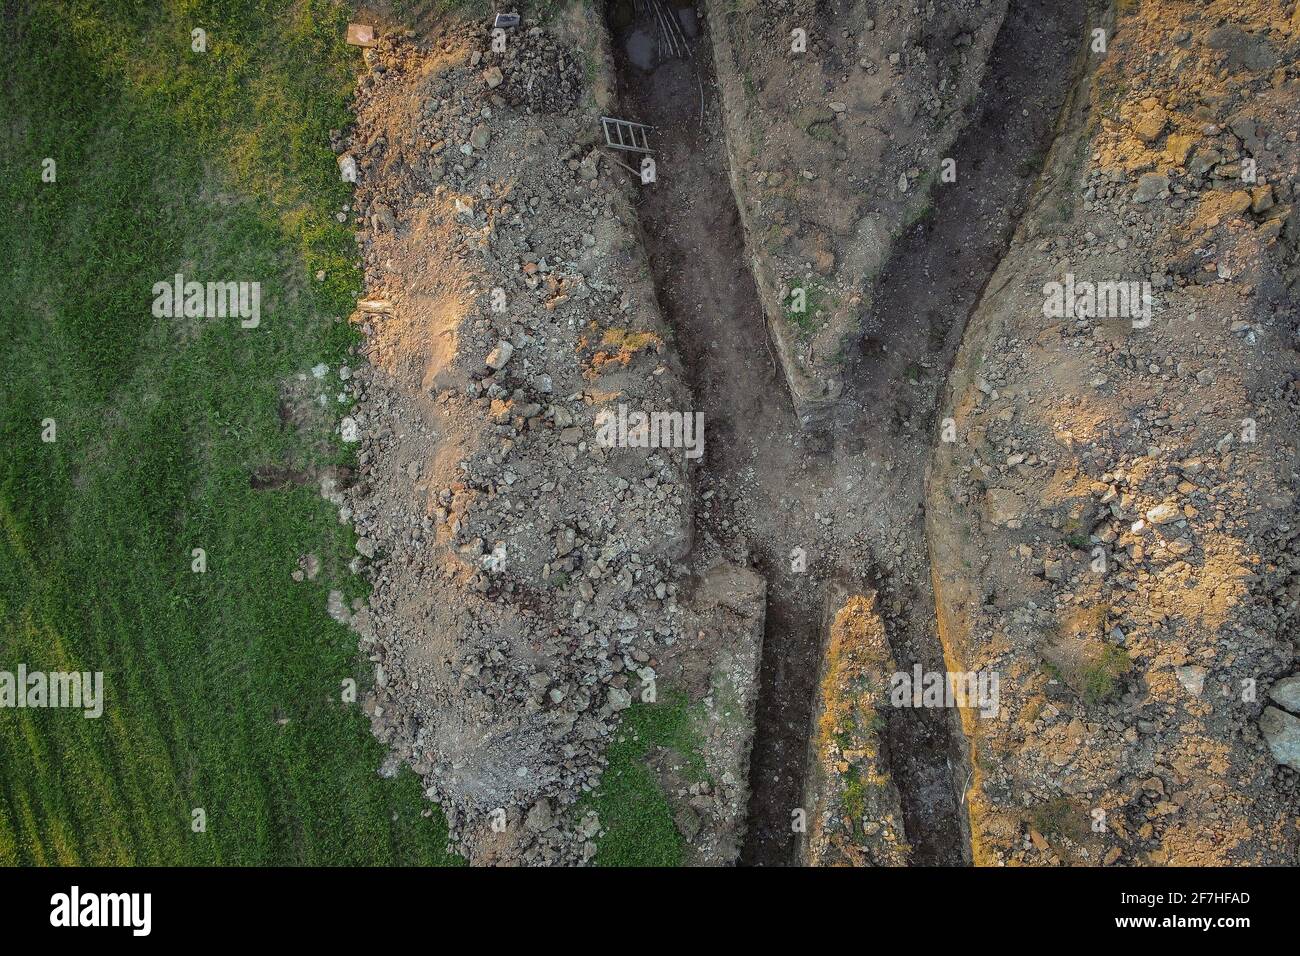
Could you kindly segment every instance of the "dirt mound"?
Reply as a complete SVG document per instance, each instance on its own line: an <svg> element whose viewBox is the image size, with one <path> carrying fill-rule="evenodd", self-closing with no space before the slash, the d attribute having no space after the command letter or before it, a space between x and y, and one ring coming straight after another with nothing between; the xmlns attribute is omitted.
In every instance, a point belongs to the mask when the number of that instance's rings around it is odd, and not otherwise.
<svg viewBox="0 0 1300 956"><path fill-rule="evenodd" d="M863 317L870 309L873 285L903 229L926 211L932 185L943 173L949 147L968 119L966 109L976 92L1006 8L1006 0L925 3L855 0L832 4L803 0L778 4L710 0L706 4L723 101L732 184L742 216L752 264L769 325L799 416L806 426L823 416L842 396L845 384L842 363L854 347Z"/></svg>
<svg viewBox="0 0 1300 956"><path fill-rule="evenodd" d="M1297 597L1296 444L1300 423L1295 199L1300 165L1295 104L1300 96L1300 26L1275 2L1187 4L1144 0L1103 26L1107 40L1053 150L1039 195L972 320L951 383L951 410L936 447L926 516L946 653L959 667L1001 675L1000 718L963 714L975 766L969 802L976 862L992 864L1207 864L1295 862L1297 777L1256 727L1270 683L1294 669Z"/></svg>
<svg viewBox="0 0 1300 956"><path fill-rule="evenodd" d="M891 677L897 670L874 594L848 594L844 588L834 588L828 606L826 663L819 687L805 806L809 815L803 858L807 865L905 866L909 857L899 793L893 781L885 729Z"/></svg>
<svg viewBox="0 0 1300 956"><path fill-rule="evenodd" d="M368 288L358 314L371 366L359 371L361 402L346 424L361 442L359 480L340 499L360 536L357 547L374 593L353 619L376 669L374 732L419 773L448 816L460 849L476 862L574 862L591 856L597 829L570 819L565 809L596 784L618 715L643 695L682 630L673 565L691 544L691 488L685 449L601 441L601 411L682 411L690 407L643 272L628 195L602 178L591 146L597 131L595 103L577 105L579 59L601 54L535 29L510 33L507 54L493 54L486 29L454 26L425 44L389 37L372 50L356 98L357 128L337 146L359 169L354 211Z"/></svg>

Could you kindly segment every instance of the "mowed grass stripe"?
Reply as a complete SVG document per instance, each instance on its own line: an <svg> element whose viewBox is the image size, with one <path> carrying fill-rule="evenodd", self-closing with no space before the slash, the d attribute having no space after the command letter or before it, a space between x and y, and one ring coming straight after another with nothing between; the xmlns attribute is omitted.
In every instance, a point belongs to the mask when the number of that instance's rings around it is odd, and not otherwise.
<svg viewBox="0 0 1300 956"><path fill-rule="evenodd" d="M74 832L96 832L82 825L81 817L121 817L126 809L152 829L163 822L149 815L160 787L166 788L173 778L170 761L152 764L138 748L138 738L154 729L146 722L139 722L130 731L112 709L100 720L86 720L77 712L61 713L25 710L17 712L28 748L26 758L15 763L37 779L37 792L46 796L38 807L44 840L52 839L49 827L57 829L65 817ZM33 625L27 609L15 657L25 661L41 661L48 669L77 670L53 621L59 618L62 605L43 594L39 600L44 605L40 629ZM105 849L116 863L149 856L146 849L157 842L158 835L141 828L138 832L112 833ZM90 610L94 617L83 633L99 636L114 629L101 621L105 615L121 620L112 597ZM129 685L138 672L129 667L116 667L106 672L125 675L128 679L123 691L132 694ZM151 702L158 696L141 688L133 692L134 699ZM150 769L149 779L140 779Z"/></svg>

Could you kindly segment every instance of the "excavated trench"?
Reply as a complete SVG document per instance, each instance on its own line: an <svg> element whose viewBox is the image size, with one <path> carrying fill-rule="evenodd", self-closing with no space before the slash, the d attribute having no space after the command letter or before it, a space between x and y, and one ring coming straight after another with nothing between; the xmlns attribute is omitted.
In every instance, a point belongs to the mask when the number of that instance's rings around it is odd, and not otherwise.
<svg viewBox="0 0 1300 956"><path fill-rule="evenodd" d="M655 15L648 5L612 0L606 9L616 48L620 100L625 118L652 125L658 177L640 191L639 212L658 297L706 424L696 546L751 561L768 580L768 609L750 778L751 794L743 864L784 866L798 861L790 813L802 804L816 685L821 665L826 583L837 575L869 583L881 593L897 665L943 671L923 527L924 474L940 392L970 312L1006 248L1030 190L1073 75L1070 65L1083 37L1083 11L1067 0L1013 0L969 128L955 147L958 184L936 188L934 213L904 236L882 280L859 351L850 359L847 397L824 431L802 432L770 344L730 183L710 46L691 16L683 19L690 59L659 56ZM889 716L888 741L915 865L962 864L970 858L960 798L964 777L965 746L954 711L899 710ZM898 518L889 539L905 558L896 562L868 528L858 548L813 560L807 573L795 573L788 558L793 547L814 547L825 520L853 519L852 507L874 507L861 491L842 488L843 462L883 461L869 495L888 501ZM816 514L802 504L836 500L838 515ZM743 501L749 512L745 522L735 520Z"/></svg>
<svg viewBox="0 0 1300 956"><path fill-rule="evenodd" d="M877 438L882 426L899 465L894 496L916 516L903 535L924 555L924 467L933 448L942 390L968 320L1009 245L1047 153L1057 120L1083 65L1086 5L1070 0L1012 0L995 45L968 125L950 151L957 164L957 182L934 186L932 212L902 237L882 275L860 345L848 368L846 402L834 425L840 454ZM889 749L915 865L966 863L969 843L962 803L968 757L957 713L951 709L894 710L888 724ZM897 666L907 672L919 663L924 671L945 671L930 576L902 581L886 567L876 567L875 577L889 614L888 633Z"/></svg>
<svg viewBox="0 0 1300 956"><path fill-rule="evenodd" d="M654 23L629 16L632 4L614 2L609 7L623 107L628 118L653 125L658 181L642 190L639 212L661 310L671 325L698 407L705 415L705 452L699 482L708 498L696 514L697 548L716 548L738 558L750 557L769 584L759 703L751 762L751 800L743 862L784 863L793 861L794 836L789 825L791 810L801 805L804 767L820 652L821 598L824 588L811 573L796 578L789 571L789 550L809 541L788 526L749 538L734 528L733 496L775 488L794 478L823 445L816 436L804 435L767 338L764 314L749 268L742 227L727 173L727 158L709 43L705 37L689 36L691 59L646 59L647 36L654 36Z"/></svg>

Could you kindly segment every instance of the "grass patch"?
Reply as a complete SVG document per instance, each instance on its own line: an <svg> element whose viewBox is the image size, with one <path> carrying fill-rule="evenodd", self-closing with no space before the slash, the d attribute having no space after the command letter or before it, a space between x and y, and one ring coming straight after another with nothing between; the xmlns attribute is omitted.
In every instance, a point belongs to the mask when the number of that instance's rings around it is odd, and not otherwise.
<svg viewBox="0 0 1300 956"><path fill-rule="evenodd" d="M689 704L683 695L673 694L656 704L636 703L624 713L621 725L607 753L608 765L595 792L578 803L575 812L578 817L593 809L598 813L604 833L593 862L600 866L681 866L685 843L674 822L672 808L646 760L654 747L668 748L682 759L682 775L694 783L706 779L704 763Z"/></svg>
<svg viewBox="0 0 1300 956"><path fill-rule="evenodd" d="M1118 682L1130 669L1132 665L1127 654L1122 648L1109 644L1101 653L1083 672L1084 698L1088 705L1093 706L1108 698L1115 690Z"/></svg>
<svg viewBox="0 0 1300 956"><path fill-rule="evenodd" d="M816 330L819 319L832 310L835 302L835 294L822 282L815 280L806 280L793 286L783 305L787 319L802 332L809 333Z"/></svg>
<svg viewBox="0 0 1300 956"><path fill-rule="evenodd" d="M412 772L385 781L375 773L384 756L357 707L340 702L343 679L369 680L353 635L324 614L329 587L364 593L343 571L354 538L312 488L253 491L248 476L261 463L347 463L352 455L336 444L310 442L277 416L281 383L323 361L336 370L355 338L345 321L359 283L353 237L332 215L350 197L328 145L328 132L344 126L358 54L343 44L347 8L325 0L220 0L139 5L128 0L38 0L6 6L0 48L6 66L0 88L1 240L9 255L0 283L5 309L0 355L7 372L0 424L0 669L103 671L107 706L98 721L69 710L0 711L0 864L447 864L445 821L428 805ZM154 318L150 287L178 272L198 281L260 281L261 325L241 330L238 320ZM325 568L314 582L292 583L297 558L311 551ZM192 548L207 551L207 573L191 571ZM192 28L207 31L207 52L191 51ZM41 442L41 421L57 421L57 442ZM46 156L58 163L55 183L39 177ZM206 811L206 833L191 829L193 809Z"/></svg>
<svg viewBox="0 0 1300 956"><path fill-rule="evenodd" d="M832 143L838 139L837 132L833 120L819 120L807 126L806 131L810 137L821 142Z"/></svg>
<svg viewBox="0 0 1300 956"><path fill-rule="evenodd" d="M850 823L851 828L855 835L862 837L862 822L866 809L867 785L861 778L856 766L851 766L845 776L845 784L842 796L842 805L844 813Z"/></svg>
<svg viewBox="0 0 1300 956"><path fill-rule="evenodd" d="M1062 529L1066 543L1075 550L1086 550L1090 539L1088 532L1080 516L1072 514L1063 523Z"/></svg>

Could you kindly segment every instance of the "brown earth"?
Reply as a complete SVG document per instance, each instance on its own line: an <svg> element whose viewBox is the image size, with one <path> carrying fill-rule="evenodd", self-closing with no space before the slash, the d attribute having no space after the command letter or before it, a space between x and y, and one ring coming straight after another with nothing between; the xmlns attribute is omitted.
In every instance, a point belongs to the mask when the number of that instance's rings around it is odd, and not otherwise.
<svg viewBox="0 0 1300 956"><path fill-rule="evenodd" d="M863 358L845 364L848 385L834 411L822 412L823 429L805 432L783 383L781 350L770 348L763 306L743 265L749 260L762 287L761 255L748 257L730 193L722 104L715 89L707 44L696 44L692 65L673 59L646 71L624 60L621 100L630 118L657 126L658 182L645 190L640 212L661 301L708 426L700 526L737 562L752 561L768 579L767 635L751 779L750 831L744 861L767 865L794 862L798 837L790 816L803 806L814 700L822 660L826 583L837 575L877 584L901 665L942 671L922 526L923 477L932 439L919 427L937 404L942 373L956 348L966 313L996 263L1032 181L1034 154L1040 155L1067 87L1081 33L1068 27L1070 6L1060 3L1043 14L1018 7L995 68L1000 71L971 109L979 119L958 149L960 202L951 203L952 213L917 230L897 271L914 270L921 282L885 281L880 315L928 315L947 298L950 326L933 342L922 324L920 359L939 369L922 384L909 383L914 363ZM951 712L911 709L892 712L887 726L916 862L962 862L966 840L958 807L964 754ZM1054 83L1041 83L1030 120L1010 121L1013 101L1024 108L1019 90L1044 74ZM929 278L947 274L954 249L981 251L951 285L935 288ZM834 188L847 191L850 172L836 164L815 166ZM882 334L905 346L919 324L897 322ZM627 20L617 38L625 44L641 25ZM764 69L790 71L786 58L769 58ZM1014 165L1000 161L1007 151L1025 158ZM704 21L705 41L717 20ZM897 402L895 415L880 413Z"/></svg>
<svg viewBox="0 0 1300 956"><path fill-rule="evenodd" d="M926 212L931 187L957 135L965 125L1008 3L1004 0L964 0L922 4L868 0L792 0L774 4L748 0L706 0L710 35L719 72L733 189L738 199L759 294L795 405L805 426L820 419L840 402L849 381L842 363L857 345L863 314L871 309L874 286L904 228ZM801 289L804 303L792 298Z"/></svg>
<svg viewBox="0 0 1300 956"><path fill-rule="evenodd" d="M891 677L898 670L873 593L854 594L844 587L832 587L828 596L823 670L814 706L818 718L811 739L805 803L808 813L806 836L801 842L800 862L814 866L906 866L910 860L899 793L892 776L888 739L881 732L886 722Z"/></svg>
<svg viewBox="0 0 1300 956"><path fill-rule="evenodd" d="M678 411L692 407L648 281L629 190L612 181L595 151L602 86L589 84L583 63L604 69L603 30L576 6L567 18L514 33L500 52L481 25L444 21L419 41L390 33L366 54L371 69L358 86L356 126L336 146L360 168L354 210L368 286L358 312L368 363L357 375L358 404L343 425L360 444L358 481L334 497L359 533L357 566L373 583L368 605L348 613L376 670L375 693L367 703L375 733L418 772L449 818L456 847L475 863L574 863L594 855L601 821L573 818L572 805L599 784L607 747L627 707L678 691L690 695L712 786L690 794L693 859L707 863L734 860L746 802L749 737L763 616L762 579L692 548L692 490L687 449L603 438L600 413Z"/></svg>
<svg viewBox="0 0 1300 956"><path fill-rule="evenodd" d="M361 314L370 362L352 425L363 444L358 485L334 497L362 536L358 563L375 585L369 608L331 607L354 622L378 670L374 730L424 777L473 862L582 863L594 854L601 823L567 811L599 778L621 712L649 687L682 688L699 707L712 788L691 787L666 760L653 760L695 863L902 865L1295 861L1297 776L1290 686L1300 537L1295 529L1297 42L1300 21L1275 0L1185 6L1157 0L1085 7L1069 1L674 3L690 54L676 59L658 47L649 4L608 3L612 50L597 11L575 2L543 32L526 24L502 57L482 27L433 18L418 43L385 40L360 88L357 131L338 142L362 167L355 211L369 282ZM1158 318L1140 330L1114 318L1044 319L1044 285L1065 275L1153 281ZM601 448L596 413L619 406L704 414L704 456L694 464L677 449ZM998 675L996 715L971 707L899 705L868 681L913 670ZM597 139L601 113L652 124L656 180L640 184ZM1242 186L1242 160L1257 160L1263 180ZM808 51L789 54L793 28L808 30ZM1106 30L1107 52L1088 50L1093 26ZM810 294L808 315L790 311L795 290Z"/></svg>
<svg viewBox="0 0 1300 956"><path fill-rule="evenodd" d="M1297 776L1256 729L1270 683L1294 670L1298 558L1296 520L1297 354L1297 110L1300 94L1300 24L1282 4L1264 2L1187 4L1146 0L1124 5L1073 104L1036 199L971 322L949 386L953 441L936 449L926 515L946 653L962 669L994 669L1002 675L1002 716L991 721L965 717L975 768L969 803L975 861L986 864L1277 864L1297 861ZM1127 315L1045 316L1046 285L1068 273L1083 281L1150 281L1155 299L1151 322ZM1258 163L1258 182L1242 183L1243 159Z"/></svg>

